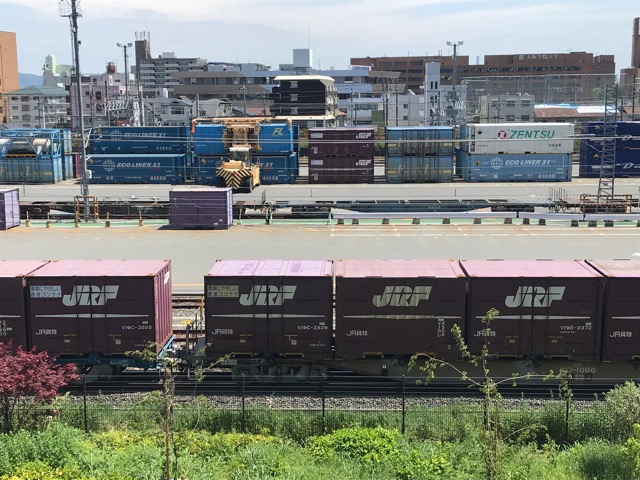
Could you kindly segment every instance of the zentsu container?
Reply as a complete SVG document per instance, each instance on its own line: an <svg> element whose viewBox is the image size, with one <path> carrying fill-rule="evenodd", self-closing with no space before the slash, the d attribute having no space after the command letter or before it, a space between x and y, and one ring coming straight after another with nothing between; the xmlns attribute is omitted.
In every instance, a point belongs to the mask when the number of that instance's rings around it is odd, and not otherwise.
<svg viewBox="0 0 640 480"><path fill-rule="evenodd" d="M16 188L12 189L0 189L0 230L6 230L20 225L20 216L19 193L19 189Z"/></svg>
<svg viewBox="0 0 640 480"><path fill-rule="evenodd" d="M479 123L477 124L468 124L461 126L460 135L461 149L475 155L514 154L572 154L574 147L574 136L575 128L573 124L563 123Z"/></svg>
<svg viewBox="0 0 640 480"><path fill-rule="evenodd" d="M112 355L124 355L128 352L151 349L160 352L172 337L172 307L171 262L162 260L63 260L50 262L27 276L28 328L32 345L55 355L89 356Z"/></svg>
<svg viewBox="0 0 640 480"><path fill-rule="evenodd" d="M636 361L640 356L640 346L638 342L640 335L640 326L638 313L640 312L640 297L638 293L640 289L640 260L608 260L588 261L589 265L605 276L606 287L604 301L604 313L603 344L602 360L607 361Z"/></svg>
<svg viewBox="0 0 640 480"><path fill-rule="evenodd" d="M212 356L231 354L248 357L258 357L264 354L285 357L309 359L329 359L332 352L332 303L333 261L258 260L217 260L205 278L205 338Z"/></svg>
<svg viewBox="0 0 640 480"><path fill-rule="evenodd" d="M21 345L25 351L30 349L27 333L27 320L25 296L25 277L45 265L48 262L28 260L5 260L0 262L0 343L12 342L14 350Z"/></svg>
<svg viewBox="0 0 640 480"><path fill-rule="evenodd" d="M451 360L459 359L459 352L451 330L454 324L458 325L464 335L466 277L457 262L446 260L345 260L336 262L336 360L351 360L388 355L412 355L418 352L426 352L440 359Z"/></svg>
<svg viewBox="0 0 640 480"><path fill-rule="evenodd" d="M175 188L169 192L169 204L170 224L171 228L194 229L228 229L233 223L233 196L231 188L221 188L202 186L184 186Z"/></svg>
<svg viewBox="0 0 640 480"><path fill-rule="evenodd" d="M598 360L600 351L600 306L604 277L583 261L557 260L464 260L459 263L469 279L469 309L467 338L470 351L477 355L486 343L490 353L498 357L512 358L569 359L583 361ZM488 326L482 320L490 309L495 309L499 312Z"/></svg>

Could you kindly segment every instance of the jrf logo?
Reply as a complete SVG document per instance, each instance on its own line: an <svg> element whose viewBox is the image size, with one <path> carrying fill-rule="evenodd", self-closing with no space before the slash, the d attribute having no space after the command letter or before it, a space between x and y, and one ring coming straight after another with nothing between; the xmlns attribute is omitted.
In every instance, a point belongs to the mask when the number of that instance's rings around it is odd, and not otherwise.
<svg viewBox="0 0 640 480"><path fill-rule="evenodd" d="M547 307L551 305L552 301L557 300L561 300L565 291L565 287L557 286L548 287L548 292L544 287L524 286L520 286L515 295L506 297L505 304L507 307L514 308L522 306L523 307Z"/></svg>
<svg viewBox="0 0 640 480"><path fill-rule="evenodd" d="M118 292L119 286L115 285L107 285L102 287L94 285L76 285L72 293L68 295L64 295L62 299L64 306L86 306L93 305L98 306L105 305L108 300L116 298Z"/></svg>
<svg viewBox="0 0 640 480"><path fill-rule="evenodd" d="M373 305L377 307L391 306L394 307L416 307L421 300L428 300L432 287L430 286L417 286L413 288L409 286L386 286L382 295L375 295L372 300Z"/></svg>
<svg viewBox="0 0 640 480"><path fill-rule="evenodd" d="M242 305L246 306L257 305L255 306L277 305L281 305L287 300L293 299L297 287L295 286L287 285L280 287L268 285L254 285L249 293L240 295L239 300Z"/></svg>

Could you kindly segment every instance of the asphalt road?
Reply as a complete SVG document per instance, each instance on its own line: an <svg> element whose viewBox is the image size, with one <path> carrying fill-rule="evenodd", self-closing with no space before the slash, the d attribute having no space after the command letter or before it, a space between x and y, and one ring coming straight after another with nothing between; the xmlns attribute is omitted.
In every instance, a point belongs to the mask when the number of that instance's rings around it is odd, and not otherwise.
<svg viewBox="0 0 640 480"><path fill-rule="evenodd" d="M408 259L538 259L599 259L632 258L640 256L640 228L633 226L600 227L577 227L550 225L403 225L235 225L228 230L210 230L194 231L172 230L149 224L139 227L135 224L114 224L109 230L100 224L82 224L79 229L70 224L53 224L52 228L45 228L43 223L35 223L29 228L22 226L0 233L0 259L172 259L174 290L179 291L201 290L203 278L216 259L248 258L259 259L356 259L379 258Z"/></svg>

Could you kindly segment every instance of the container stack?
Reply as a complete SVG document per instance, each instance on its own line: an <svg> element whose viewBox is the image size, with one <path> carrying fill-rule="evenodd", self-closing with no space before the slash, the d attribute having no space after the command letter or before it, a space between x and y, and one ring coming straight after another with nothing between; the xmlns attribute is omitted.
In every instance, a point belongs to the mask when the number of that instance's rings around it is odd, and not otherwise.
<svg viewBox="0 0 640 480"><path fill-rule="evenodd" d="M374 162L375 128L312 128L308 130L309 138L309 183L374 183Z"/></svg>
<svg viewBox="0 0 640 480"><path fill-rule="evenodd" d="M298 156L294 142L294 127L289 123L264 123L259 125L258 136L258 148L254 154L251 162L260 166L260 181L261 185L282 184L294 184L298 173Z"/></svg>
<svg viewBox="0 0 640 480"><path fill-rule="evenodd" d="M640 177L640 122L617 122L616 127L615 162L615 177ZM580 157L579 176L586 178L599 177L600 173L603 141L597 138L604 135L603 122L586 122L581 127L581 135L588 137L580 141Z"/></svg>
<svg viewBox="0 0 640 480"><path fill-rule="evenodd" d="M574 125L563 123L487 123L461 125L460 136L460 149L456 150L458 170L464 180L470 182L571 181L572 156L574 140Z"/></svg>
<svg viewBox="0 0 640 480"><path fill-rule="evenodd" d="M220 188L204 186L184 186L175 188L169 192L170 204L170 227L181 229L227 229L233 224L233 205L232 190L228 188Z"/></svg>
<svg viewBox="0 0 640 480"><path fill-rule="evenodd" d="M424 127L390 127L386 129L386 175L388 183L427 183L448 182L452 180L454 171L453 148L454 128L445 126L428 126Z"/></svg>
<svg viewBox="0 0 640 480"><path fill-rule="evenodd" d="M20 216L19 193L19 189L15 188L13 189L4 189L0 190L0 231L6 230L20 225Z"/></svg>
<svg viewBox="0 0 640 480"><path fill-rule="evenodd" d="M0 132L0 183L9 184L31 184L56 183L63 180L63 162L65 158L64 136L66 131L58 129L9 129Z"/></svg>
<svg viewBox="0 0 640 480"><path fill-rule="evenodd" d="M193 140L193 159L196 184L224 186L226 182L217 174L217 170L223 163L234 159L231 149L240 146L248 146L250 150L249 158L243 160L260 167L260 184L264 185L277 184L294 184L298 173L297 128L294 141L294 127L289 123L273 123L263 122L248 126L239 119L238 125L228 124L197 124L194 129Z"/></svg>
<svg viewBox="0 0 640 480"><path fill-rule="evenodd" d="M187 173L190 144L190 132L188 127L102 127L95 130L90 137L87 165L92 183L102 184L119 183L164 183L177 184L184 183Z"/></svg>

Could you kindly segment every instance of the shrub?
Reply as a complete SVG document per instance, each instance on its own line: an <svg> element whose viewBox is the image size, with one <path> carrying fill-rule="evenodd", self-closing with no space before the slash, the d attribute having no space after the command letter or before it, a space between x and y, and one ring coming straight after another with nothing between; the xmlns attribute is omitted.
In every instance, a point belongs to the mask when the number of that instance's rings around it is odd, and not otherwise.
<svg viewBox="0 0 640 480"><path fill-rule="evenodd" d="M624 448L599 439L594 439L583 444L575 445L570 452L570 463L574 465L577 471L583 479L588 480L594 479L601 480L628 480L634 478L634 461L627 453Z"/></svg>
<svg viewBox="0 0 640 480"><path fill-rule="evenodd" d="M388 461L390 457L397 454L398 432L379 428L348 428L337 430L329 435L311 438L309 446L313 455L322 458L331 458L339 454L372 463L382 463Z"/></svg>

